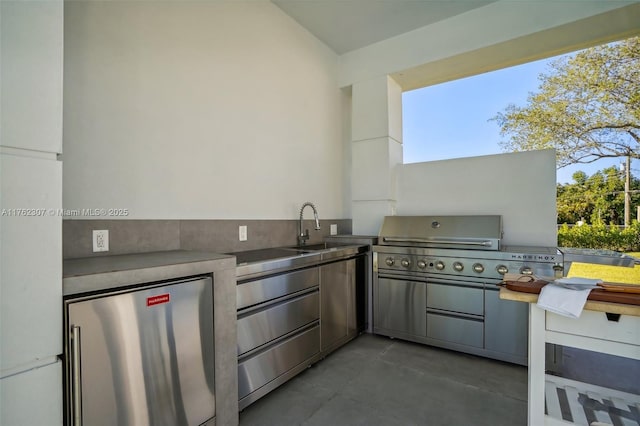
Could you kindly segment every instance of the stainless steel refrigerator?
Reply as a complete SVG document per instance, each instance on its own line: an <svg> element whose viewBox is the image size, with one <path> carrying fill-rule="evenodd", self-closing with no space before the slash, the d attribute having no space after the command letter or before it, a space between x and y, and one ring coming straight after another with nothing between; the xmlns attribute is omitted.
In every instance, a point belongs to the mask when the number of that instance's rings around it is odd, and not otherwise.
<svg viewBox="0 0 640 426"><path fill-rule="evenodd" d="M128 290L65 300L66 385L67 425L198 425L211 422L215 415L214 368L213 294L211 277L195 278Z"/></svg>

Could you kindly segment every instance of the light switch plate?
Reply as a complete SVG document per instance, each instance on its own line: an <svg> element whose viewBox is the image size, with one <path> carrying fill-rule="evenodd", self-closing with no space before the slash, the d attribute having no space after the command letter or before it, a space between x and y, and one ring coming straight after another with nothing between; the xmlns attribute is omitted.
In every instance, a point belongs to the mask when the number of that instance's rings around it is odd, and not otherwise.
<svg viewBox="0 0 640 426"><path fill-rule="evenodd" d="M109 251L109 230L92 230L93 252L104 252Z"/></svg>
<svg viewBox="0 0 640 426"><path fill-rule="evenodd" d="M247 227L246 225L243 225L239 226L239 241L247 241Z"/></svg>
<svg viewBox="0 0 640 426"><path fill-rule="evenodd" d="M337 224L331 224L330 227L330 235L337 235Z"/></svg>

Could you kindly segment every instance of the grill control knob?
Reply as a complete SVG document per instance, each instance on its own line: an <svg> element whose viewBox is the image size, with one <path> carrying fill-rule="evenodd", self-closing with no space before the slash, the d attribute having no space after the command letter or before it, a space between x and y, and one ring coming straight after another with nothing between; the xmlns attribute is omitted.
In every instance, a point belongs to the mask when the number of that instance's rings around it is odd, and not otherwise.
<svg viewBox="0 0 640 426"><path fill-rule="evenodd" d="M554 277L559 278L561 278L562 277L564 268L563 265L559 264L555 264L552 268L554 272Z"/></svg>
<svg viewBox="0 0 640 426"><path fill-rule="evenodd" d="M463 271L464 267L462 263L460 262L454 262L453 265L454 270L459 272Z"/></svg>
<svg viewBox="0 0 640 426"><path fill-rule="evenodd" d="M438 270L442 270L446 267L445 266L444 262L440 261L437 261L435 264L435 268Z"/></svg>
<svg viewBox="0 0 640 426"><path fill-rule="evenodd" d="M496 267L496 271L501 275L505 275L508 271L508 267L504 265L501 264Z"/></svg>
<svg viewBox="0 0 640 426"><path fill-rule="evenodd" d="M387 257L385 261L386 265L391 266L393 266L395 262L393 258L391 257Z"/></svg>
<svg viewBox="0 0 640 426"><path fill-rule="evenodd" d="M474 263L472 267L473 269L476 273L480 273L484 272L484 267L483 265L479 263Z"/></svg>
<svg viewBox="0 0 640 426"><path fill-rule="evenodd" d="M410 266L410 262L409 259L405 258L404 257L401 261L401 265L406 268L407 268Z"/></svg>
<svg viewBox="0 0 640 426"><path fill-rule="evenodd" d="M520 273L524 275L533 275L533 271L531 267L525 266L524 266L520 269Z"/></svg>
<svg viewBox="0 0 640 426"><path fill-rule="evenodd" d="M423 260L419 260L417 264L418 268L423 269L425 269L427 265L427 263Z"/></svg>

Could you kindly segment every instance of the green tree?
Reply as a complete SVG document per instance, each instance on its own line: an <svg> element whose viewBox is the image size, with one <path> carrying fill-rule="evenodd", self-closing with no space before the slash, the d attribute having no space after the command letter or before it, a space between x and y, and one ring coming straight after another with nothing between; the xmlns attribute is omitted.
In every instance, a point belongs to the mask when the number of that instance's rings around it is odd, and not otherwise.
<svg viewBox="0 0 640 426"><path fill-rule="evenodd" d="M521 107L511 104L493 118L500 126L501 136L509 138L499 143L505 151L521 151L554 148L557 154L557 164L559 168L575 163L591 163L603 158L626 157L628 165L634 159L640 159L640 36L622 41L584 50L572 56L564 56L550 63L550 71L539 76L540 84L537 93L530 93L525 107Z"/></svg>
<svg viewBox="0 0 640 426"><path fill-rule="evenodd" d="M624 177L616 167L609 167L597 172L590 177L580 170L572 175L573 183L557 185L557 201L558 223L576 223L581 220L592 224L600 222L608 224L623 224L624 210ZM640 180L634 178L631 182L631 189L636 190L640 189ZM640 202L640 191L633 191L632 201L636 203Z"/></svg>
<svg viewBox="0 0 640 426"><path fill-rule="evenodd" d="M556 202L557 206L558 224L566 223L573 224L590 219L593 209L593 200L585 190L588 176L582 171L577 171L572 176L574 183L562 184L558 184Z"/></svg>

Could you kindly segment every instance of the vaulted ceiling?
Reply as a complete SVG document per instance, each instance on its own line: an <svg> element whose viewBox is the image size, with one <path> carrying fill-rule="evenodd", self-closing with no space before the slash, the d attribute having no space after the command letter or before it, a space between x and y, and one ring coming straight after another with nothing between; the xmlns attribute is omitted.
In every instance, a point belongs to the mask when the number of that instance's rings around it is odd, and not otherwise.
<svg viewBox="0 0 640 426"><path fill-rule="evenodd" d="M342 54L410 31L458 15L494 2L496 0L271 0L275 4L337 53Z"/></svg>
<svg viewBox="0 0 640 426"><path fill-rule="evenodd" d="M339 85L344 88L356 81L371 78L378 75L390 75L405 91L560 54L640 34L640 0L610 0L606 2L581 2L548 0L287 0L269 0L340 56L342 68Z"/></svg>

